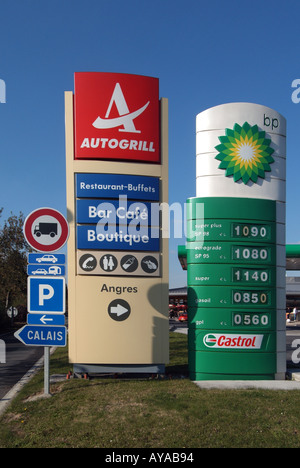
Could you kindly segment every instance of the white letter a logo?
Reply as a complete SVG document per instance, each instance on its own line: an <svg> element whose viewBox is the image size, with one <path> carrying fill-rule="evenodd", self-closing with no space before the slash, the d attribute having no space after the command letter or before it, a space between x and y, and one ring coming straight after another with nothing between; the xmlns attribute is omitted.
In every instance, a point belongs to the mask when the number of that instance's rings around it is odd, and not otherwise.
<svg viewBox="0 0 300 468"><path fill-rule="evenodd" d="M149 100L143 107L131 113L130 113L124 96L119 83L117 83L113 92L113 94L110 102L104 120L100 116L94 121L93 126L98 129L102 129L115 128L120 126L124 126L118 130L124 132L136 133L140 133L140 131L136 129L133 120L137 117L144 112L144 111L148 106L150 102ZM109 115L111 111L112 107L115 102L115 104L120 117L109 119Z"/></svg>

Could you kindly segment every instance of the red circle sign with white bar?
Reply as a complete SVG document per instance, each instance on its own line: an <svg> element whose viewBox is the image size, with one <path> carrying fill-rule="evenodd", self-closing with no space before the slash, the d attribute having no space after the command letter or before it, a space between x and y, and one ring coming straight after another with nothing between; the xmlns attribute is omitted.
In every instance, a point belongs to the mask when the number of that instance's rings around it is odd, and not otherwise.
<svg viewBox="0 0 300 468"><path fill-rule="evenodd" d="M69 228L68 223L63 215L59 212L51 208L39 208L28 215L24 222L23 231L25 239L32 248L40 252L54 252L63 247L67 240L69 235Z"/></svg>

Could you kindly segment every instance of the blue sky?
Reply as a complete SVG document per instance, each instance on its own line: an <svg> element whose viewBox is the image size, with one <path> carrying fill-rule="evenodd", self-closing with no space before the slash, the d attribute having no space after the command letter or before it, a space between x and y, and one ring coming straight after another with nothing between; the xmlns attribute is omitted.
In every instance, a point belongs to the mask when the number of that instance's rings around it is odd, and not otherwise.
<svg viewBox="0 0 300 468"><path fill-rule="evenodd" d="M210 2L199 0L36 0L0 0L1 25L0 32L0 78L6 82L6 103L0 103L0 206L4 207L2 220L21 211L26 215L42 206L52 207L66 214L64 111L64 91L73 91L73 73L80 71L100 71L139 74L160 78L160 96L169 99L169 203L178 202L182 204L196 193L195 128L196 115L209 107L229 102L244 101L266 105L281 113L287 120L287 243L300 243L300 222L299 209L300 191L299 176L300 162L299 153L300 105L292 102L292 81L300 78L299 2L276 0L237 0L212 0ZM170 287L186 286L186 274L182 271L177 258L177 244L185 244L185 239L170 239Z"/></svg>

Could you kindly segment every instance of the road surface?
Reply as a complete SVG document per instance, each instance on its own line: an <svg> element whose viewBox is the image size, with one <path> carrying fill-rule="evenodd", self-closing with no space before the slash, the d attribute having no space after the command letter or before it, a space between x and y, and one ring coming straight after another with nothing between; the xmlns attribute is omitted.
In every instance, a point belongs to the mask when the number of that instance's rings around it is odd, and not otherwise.
<svg viewBox="0 0 300 468"><path fill-rule="evenodd" d="M13 332L0 337L5 343L6 353L6 363L0 363L0 398L1 400L15 384L31 369L44 353L44 347L30 347L23 344L13 336Z"/></svg>

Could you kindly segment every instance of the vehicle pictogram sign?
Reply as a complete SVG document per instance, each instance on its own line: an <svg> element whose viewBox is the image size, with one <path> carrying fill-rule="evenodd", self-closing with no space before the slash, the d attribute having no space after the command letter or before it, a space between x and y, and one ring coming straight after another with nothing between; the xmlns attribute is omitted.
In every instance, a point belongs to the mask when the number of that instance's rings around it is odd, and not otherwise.
<svg viewBox="0 0 300 468"><path fill-rule="evenodd" d="M69 236L69 227L67 222L63 215L55 209L49 208L39 208L29 214L25 220L23 228L23 232L26 240L31 247L40 252L54 252L62 248Z"/></svg>

